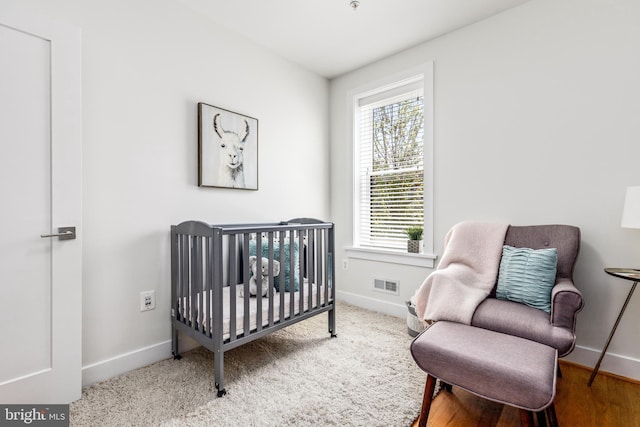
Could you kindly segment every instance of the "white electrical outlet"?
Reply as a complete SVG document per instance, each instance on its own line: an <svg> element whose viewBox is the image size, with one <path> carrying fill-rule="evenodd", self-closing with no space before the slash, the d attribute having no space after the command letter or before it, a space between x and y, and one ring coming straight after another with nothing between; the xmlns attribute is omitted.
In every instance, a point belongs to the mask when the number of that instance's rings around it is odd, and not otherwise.
<svg viewBox="0 0 640 427"><path fill-rule="evenodd" d="M140 311L146 311L155 309L156 304L155 299L155 290L151 290L149 291L144 291L140 293Z"/></svg>
<svg viewBox="0 0 640 427"><path fill-rule="evenodd" d="M344 270L348 270L349 266L348 263L348 259L343 259L343 268Z"/></svg>

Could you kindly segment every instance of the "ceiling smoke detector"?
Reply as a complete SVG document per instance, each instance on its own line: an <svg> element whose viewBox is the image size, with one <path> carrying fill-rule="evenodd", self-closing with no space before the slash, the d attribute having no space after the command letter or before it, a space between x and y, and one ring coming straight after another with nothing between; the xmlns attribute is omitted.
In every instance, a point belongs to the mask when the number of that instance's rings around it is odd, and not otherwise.
<svg viewBox="0 0 640 427"><path fill-rule="evenodd" d="M349 4L350 4L351 8L355 11L359 6L360 2L356 0L351 0Z"/></svg>

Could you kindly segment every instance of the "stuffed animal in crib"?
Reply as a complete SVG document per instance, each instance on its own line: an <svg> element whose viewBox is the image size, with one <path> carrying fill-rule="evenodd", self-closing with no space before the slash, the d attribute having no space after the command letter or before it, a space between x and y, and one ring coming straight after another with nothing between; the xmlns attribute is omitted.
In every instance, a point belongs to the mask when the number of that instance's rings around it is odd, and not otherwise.
<svg viewBox="0 0 640 427"><path fill-rule="evenodd" d="M250 295L255 297L258 287L256 278L259 273L262 277L261 288L261 295L266 297L269 284L269 266L272 265L273 277L279 275L280 271L280 265L279 261L275 260L270 261L268 258L261 258L261 265L259 266L256 256L249 256L249 264L252 275L250 279L249 287ZM243 296L243 292L241 292L241 296Z"/></svg>

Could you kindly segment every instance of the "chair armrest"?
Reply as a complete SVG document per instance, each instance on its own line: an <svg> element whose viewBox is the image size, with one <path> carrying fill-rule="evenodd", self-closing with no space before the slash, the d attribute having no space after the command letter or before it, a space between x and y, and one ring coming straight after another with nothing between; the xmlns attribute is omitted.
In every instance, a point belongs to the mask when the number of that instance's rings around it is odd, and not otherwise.
<svg viewBox="0 0 640 427"><path fill-rule="evenodd" d="M571 279L565 278L560 278L556 283L552 290L551 299L551 325L561 327L571 330L573 332L575 331L576 317L578 312L583 308L584 304L581 292L575 287Z"/></svg>

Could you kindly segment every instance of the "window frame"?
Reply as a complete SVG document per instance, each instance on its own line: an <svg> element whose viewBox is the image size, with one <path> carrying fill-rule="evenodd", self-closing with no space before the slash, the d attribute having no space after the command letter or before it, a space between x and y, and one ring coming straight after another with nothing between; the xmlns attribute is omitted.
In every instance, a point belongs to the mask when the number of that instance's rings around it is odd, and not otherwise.
<svg viewBox="0 0 640 427"><path fill-rule="evenodd" d="M352 173L353 198L352 211L352 246L346 248L348 257L428 267L433 267L436 256L433 253L434 222L433 217L434 208L433 199L434 168L433 125L433 60L421 65L373 82L350 91L348 97L351 125L352 154L353 158ZM360 210L359 188L360 166L358 135L358 112L360 100L376 96L381 93L392 90L422 80L423 86L424 129L423 134L423 157L424 201L423 210L424 214L423 253L417 254L412 254L402 250L368 246L360 246L358 237L359 229L358 217Z"/></svg>
<svg viewBox="0 0 640 427"><path fill-rule="evenodd" d="M423 99L423 76L418 76L399 82L390 89L384 88L378 93L371 96L357 97L358 106L355 112L354 122L358 131L354 143L354 199L358 213L354 215L354 244L361 247L400 250L406 248L406 238L401 231L407 227L418 225L424 227L424 220L417 223L393 226L394 221L408 221L406 209L395 219L389 218L391 229L383 230L374 219L383 213L375 208L376 204L390 202L396 196L404 197L410 206L411 193L407 191L400 193L380 193L379 180L384 181L384 177L401 180L418 171L420 184L424 186L424 163L423 134L424 116L420 122L420 165L405 165L400 169L383 168L377 171L375 165L377 159L374 127L376 123L375 112L383 108L388 112L387 107L392 107L392 111L407 102L411 104L417 96ZM420 213L424 218L424 193L420 189ZM423 101L420 101L420 113L424 114Z"/></svg>

